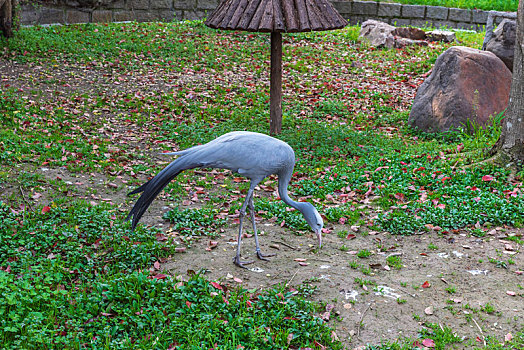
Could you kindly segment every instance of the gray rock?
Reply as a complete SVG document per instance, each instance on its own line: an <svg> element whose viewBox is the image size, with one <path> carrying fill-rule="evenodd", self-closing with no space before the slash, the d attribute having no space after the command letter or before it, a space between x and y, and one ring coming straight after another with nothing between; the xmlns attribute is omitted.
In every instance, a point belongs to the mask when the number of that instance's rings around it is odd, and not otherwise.
<svg viewBox="0 0 524 350"><path fill-rule="evenodd" d="M426 18L430 19L445 20L447 19L449 10L448 8L440 6L428 6L427 9Z"/></svg>
<svg viewBox="0 0 524 350"><path fill-rule="evenodd" d="M427 40L432 41L436 41L440 42L449 43L456 41L456 37L455 33L450 31L435 30L433 31L427 32L426 35Z"/></svg>
<svg viewBox="0 0 524 350"><path fill-rule="evenodd" d="M486 46L486 50L492 52L503 61L506 66L512 71L513 67L515 45L516 35L516 21L507 19L504 19L494 32L492 38L488 42Z"/></svg>
<svg viewBox="0 0 524 350"><path fill-rule="evenodd" d="M417 92L408 120L409 125L425 132L436 132L465 127L468 123L483 126L487 124L491 116L500 113L507 107L512 76L509 70L500 59L490 52L459 46L454 46L439 56L429 77L422 83Z"/></svg>
<svg viewBox="0 0 524 350"><path fill-rule="evenodd" d="M391 48L396 48L400 49L404 48L408 46L415 46L413 45L422 46L428 46L428 42L427 42L423 40L416 40L407 38L399 37L394 37L394 40L388 39L385 45L386 47Z"/></svg>
<svg viewBox="0 0 524 350"><path fill-rule="evenodd" d="M366 20L362 25L359 37L360 38L370 43L370 45L377 47L381 47L385 46L388 37L394 38L391 34L395 28L395 27L383 22L378 21L374 20Z"/></svg>
<svg viewBox="0 0 524 350"><path fill-rule="evenodd" d="M454 8L450 8L449 11L449 15L448 19L452 21L461 22L470 22L472 18L472 15L471 10L465 9Z"/></svg>
<svg viewBox="0 0 524 350"><path fill-rule="evenodd" d="M352 14L357 15L376 16L378 11L378 5L376 2L362 1L353 1L352 8Z"/></svg>
<svg viewBox="0 0 524 350"><path fill-rule="evenodd" d="M380 1L378 11L378 16L383 17L400 17L401 15L401 9L402 5L394 3L381 3Z"/></svg>
<svg viewBox="0 0 524 350"><path fill-rule="evenodd" d="M401 16L407 18L424 18L426 6L420 5L403 5L402 7Z"/></svg>

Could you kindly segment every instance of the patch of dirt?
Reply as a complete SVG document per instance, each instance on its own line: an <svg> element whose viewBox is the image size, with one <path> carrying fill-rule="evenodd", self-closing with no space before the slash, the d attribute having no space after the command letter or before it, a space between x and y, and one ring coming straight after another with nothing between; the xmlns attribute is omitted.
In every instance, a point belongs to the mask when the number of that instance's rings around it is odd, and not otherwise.
<svg viewBox="0 0 524 350"><path fill-rule="evenodd" d="M524 260L516 244L500 239L509 234L524 234L523 230L494 230L493 235L481 239L464 234L440 235L435 232L412 236L393 236L387 233L372 235L356 234L357 238L352 240L341 239L335 234L325 235L324 245L318 253L312 250L316 241L312 234L297 236L288 231L262 221L257 226L265 233L261 235L262 252L277 254L269 262L258 260L254 252L254 241L252 237L243 239L242 257L256 261L243 270L232 263L236 247L237 226L230 227L213 250L207 251L209 239L202 239L184 253L177 254L160 268L174 274L185 274L203 270L207 278L235 285L241 284L245 288L263 288L284 284L297 288L308 284L315 287L314 299L334 305L330 318L339 338L350 348L403 337L416 337L424 323L435 323L449 327L459 335L480 346L487 334L503 339L505 334L520 331L524 320L524 276L519 271L524 269ZM386 258L390 256L399 256L403 265L400 269L387 266ZM515 263L504 268L488 260L506 261L511 258ZM369 258L359 258L355 255L363 248L373 253ZM487 303L494 308L494 312L485 312ZM355 261L359 266L356 270L348 265ZM349 251L341 251L341 245L349 246ZM368 282L362 286L357 282L357 278ZM378 251L377 245L385 247L385 251ZM427 248L432 243L433 249Z"/></svg>

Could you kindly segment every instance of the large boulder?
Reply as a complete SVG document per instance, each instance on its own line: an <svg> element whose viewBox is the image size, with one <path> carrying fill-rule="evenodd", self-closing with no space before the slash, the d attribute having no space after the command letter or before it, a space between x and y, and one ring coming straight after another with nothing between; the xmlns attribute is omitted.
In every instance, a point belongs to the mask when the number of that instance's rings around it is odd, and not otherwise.
<svg viewBox="0 0 524 350"><path fill-rule="evenodd" d="M497 27L493 34L492 38L490 39L486 45L486 50L492 52L503 61L506 66L512 71L513 69L514 52L516 36L516 21L507 19L504 19Z"/></svg>
<svg viewBox="0 0 524 350"><path fill-rule="evenodd" d="M408 121L409 125L426 132L446 131L465 126L469 123L483 126L489 121L490 116L500 113L507 107L512 76L510 71L501 60L492 53L466 47L456 46L449 49L439 56L429 77L422 83L417 92Z"/></svg>

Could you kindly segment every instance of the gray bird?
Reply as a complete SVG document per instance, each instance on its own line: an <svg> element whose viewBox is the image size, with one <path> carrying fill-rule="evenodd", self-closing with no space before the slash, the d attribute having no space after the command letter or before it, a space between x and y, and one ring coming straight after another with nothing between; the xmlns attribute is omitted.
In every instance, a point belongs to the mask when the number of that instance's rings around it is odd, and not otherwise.
<svg viewBox="0 0 524 350"><path fill-rule="evenodd" d="M205 144L197 146L181 151L164 154L180 156L172 162L152 179L127 195L143 192L125 220L132 218L132 229L134 229L142 216L154 199L171 180L184 170L196 168L213 168L228 169L250 179L250 187L240 210L239 221L239 229L237 241L237 250L232 262L241 267L254 261L240 261L240 251L243 221L247 208L249 208L255 239L257 257L262 260L275 254L263 254L260 249L256 227L253 200L253 193L256 186L268 175L274 174L278 175L278 190L280 197L285 203L301 212L309 225L318 237L319 248L322 244L321 233L323 226L323 219L313 205L307 202L295 202L288 195L287 188L293 173L295 161L294 151L287 143L272 137L259 133L243 131L235 131L223 135Z"/></svg>

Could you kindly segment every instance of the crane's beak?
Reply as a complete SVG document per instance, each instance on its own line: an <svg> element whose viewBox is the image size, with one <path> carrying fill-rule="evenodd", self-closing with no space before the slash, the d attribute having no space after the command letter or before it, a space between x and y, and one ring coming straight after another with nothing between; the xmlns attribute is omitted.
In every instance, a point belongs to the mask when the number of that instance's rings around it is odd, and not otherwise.
<svg viewBox="0 0 524 350"><path fill-rule="evenodd" d="M321 229L319 230L315 230L315 233L317 237L318 240L319 250L322 246L322 238Z"/></svg>

